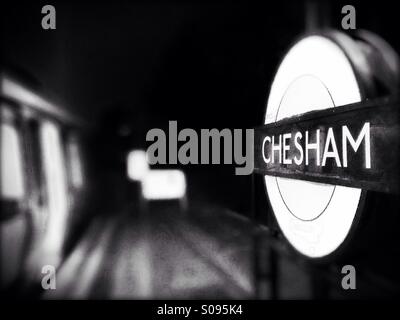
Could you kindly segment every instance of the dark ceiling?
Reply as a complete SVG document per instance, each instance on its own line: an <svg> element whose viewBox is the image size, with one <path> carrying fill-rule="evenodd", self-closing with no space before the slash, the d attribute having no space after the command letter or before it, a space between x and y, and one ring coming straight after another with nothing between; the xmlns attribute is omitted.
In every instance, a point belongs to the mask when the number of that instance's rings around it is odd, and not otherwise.
<svg viewBox="0 0 400 320"><path fill-rule="evenodd" d="M105 3L70 4L63 2L55 4L57 15L57 30L45 30L41 28L41 4L27 3L9 6L3 12L3 50L6 64L33 76L40 84L42 91L55 96L62 104L84 116L92 118L108 107L121 106L151 114L165 114L171 119L185 118L189 116L203 118L205 114L220 108L225 111L237 112L239 107L248 107L248 99L262 105L265 98L269 79L282 54L294 36L301 32L303 27L303 16L298 14L303 5L297 5L297 10L285 13L290 23L278 16L249 6L185 4Z"/></svg>
<svg viewBox="0 0 400 320"><path fill-rule="evenodd" d="M46 2L25 2L2 5L2 43L3 57L6 65L34 79L44 93L53 97L56 101L90 120L102 115L108 110L123 110L153 126L159 121L180 120L193 127L244 127L256 125L262 121L265 101L273 75L281 58L294 39L305 31L305 3L301 1L278 1L271 4L252 6L242 3L234 5L227 2L212 3L188 2L170 2L166 4L159 2L87 2L83 3L52 2L57 11L57 30L46 30L41 29L41 8ZM380 6L366 4L364 0L356 4L358 27L370 29L383 35L398 49L399 43L396 30L397 11L380 2ZM333 27L340 28L342 2L329 4L330 14L326 16Z"/></svg>

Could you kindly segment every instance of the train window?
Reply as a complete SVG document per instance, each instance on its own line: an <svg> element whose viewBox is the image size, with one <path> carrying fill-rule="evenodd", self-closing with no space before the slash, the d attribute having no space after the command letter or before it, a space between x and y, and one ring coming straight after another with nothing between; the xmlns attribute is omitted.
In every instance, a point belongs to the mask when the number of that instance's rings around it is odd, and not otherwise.
<svg viewBox="0 0 400 320"><path fill-rule="evenodd" d="M44 170L42 161L40 135L40 125L39 120L32 117L27 119L23 127L25 145L25 149L27 156L27 186L29 189L29 195L28 197L30 212L32 219L33 227L32 231L34 237L40 237L46 228L47 216L46 204L47 202L47 195L44 182Z"/></svg>
<svg viewBox="0 0 400 320"><path fill-rule="evenodd" d="M1 169L1 198L7 200L22 200L25 193L23 170L23 162L21 146L21 140L20 133L17 129L14 123L13 114L11 110L3 105L1 109L0 138L1 136L1 157L0 161Z"/></svg>
<svg viewBox="0 0 400 320"><path fill-rule="evenodd" d="M15 123L15 116L10 108L2 104L0 110L1 114L0 131L0 164L1 168L0 173L1 180L0 191L1 196L0 251L0 287L3 288L10 285L17 278L23 255L26 227L24 215L20 215L22 200L24 200L26 189L24 182L24 168L21 133Z"/></svg>
<svg viewBox="0 0 400 320"><path fill-rule="evenodd" d="M41 125L40 130L40 137L45 180L46 184L47 204L49 215L47 223L45 243L46 247L52 250L58 250L61 248L65 226L68 206L65 165L61 141L61 134L58 126L52 122L48 121L44 121Z"/></svg>
<svg viewBox="0 0 400 320"><path fill-rule="evenodd" d="M26 146L29 157L30 188L34 190L30 190L31 194L34 193L36 198L35 201L37 201L39 205L42 205L44 196L42 193L43 167L41 160L41 156L40 151L41 151L39 133L39 129L40 127L38 121L35 119L29 119L25 128L25 134Z"/></svg>
<svg viewBox="0 0 400 320"><path fill-rule="evenodd" d="M67 150L70 172L70 176L71 184L73 188L81 188L83 185L83 180L82 161L79 142L77 137L73 134L69 134L67 142Z"/></svg>

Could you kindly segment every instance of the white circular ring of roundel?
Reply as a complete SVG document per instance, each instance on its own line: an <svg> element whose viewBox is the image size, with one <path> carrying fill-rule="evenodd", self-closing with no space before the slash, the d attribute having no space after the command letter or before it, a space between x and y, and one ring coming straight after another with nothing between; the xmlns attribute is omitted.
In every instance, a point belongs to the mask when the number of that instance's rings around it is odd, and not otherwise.
<svg viewBox="0 0 400 320"><path fill-rule="evenodd" d="M330 108L360 101L361 97L360 88L351 64L342 49L334 41L322 36L314 35L302 39L293 46L284 58L273 81L267 104L265 124L271 123L281 119L313 110ZM361 189L330 185L305 181L269 176L265 176L265 181L268 197L277 221L285 237L295 249L304 255L313 258L322 258L334 252L343 242L349 233L355 218L358 206L361 199Z"/></svg>

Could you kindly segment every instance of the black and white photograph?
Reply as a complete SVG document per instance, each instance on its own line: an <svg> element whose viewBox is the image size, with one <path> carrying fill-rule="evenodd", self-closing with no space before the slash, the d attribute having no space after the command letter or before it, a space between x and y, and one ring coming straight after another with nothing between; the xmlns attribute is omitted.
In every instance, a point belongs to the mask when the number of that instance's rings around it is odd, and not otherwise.
<svg viewBox="0 0 400 320"><path fill-rule="evenodd" d="M263 316L257 311L279 300L281 308L293 301L310 306L317 302L393 301L400 297L400 11L395 1L267 1L256 3L220 1L3 1L0 6L0 285L2 303L30 302L45 307L59 301L68 308L69 301L111 303L116 300L143 306L143 319L215 318L238 319Z"/></svg>

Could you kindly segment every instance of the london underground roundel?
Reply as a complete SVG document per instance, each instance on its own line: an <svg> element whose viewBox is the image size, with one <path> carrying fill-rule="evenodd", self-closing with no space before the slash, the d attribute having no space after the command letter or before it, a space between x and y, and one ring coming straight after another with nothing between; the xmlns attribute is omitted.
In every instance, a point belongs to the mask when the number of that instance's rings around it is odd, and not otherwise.
<svg viewBox="0 0 400 320"><path fill-rule="evenodd" d="M357 78L353 65L344 51L336 42L327 37L319 35L312 35L297 42L289 51L281 63L273 81L266 108L265 125L290 117L310 111L331 108L338 106L359 102L362 98L362 89ZM293 247L302 254L314 258L322 258L332 253L339 248L348 235L355 220L359 204L362 198L362 189L272 176L265 176L265 182L269 200L277 221L284 235Z"/></svg>

